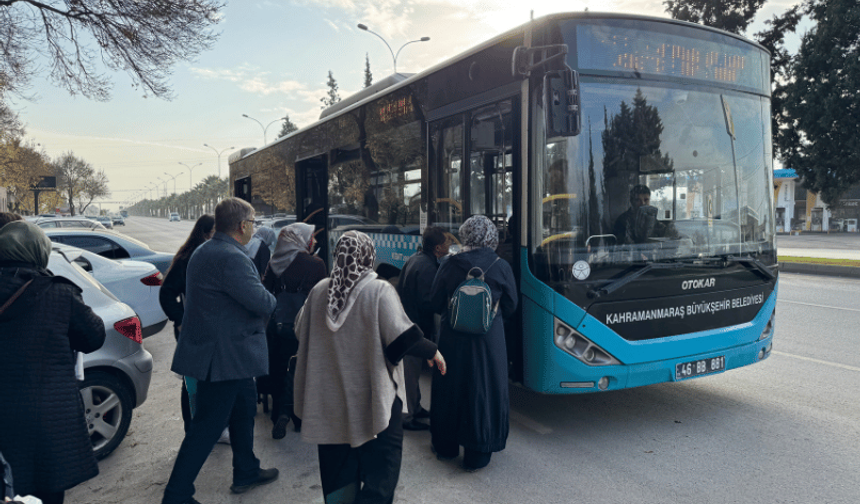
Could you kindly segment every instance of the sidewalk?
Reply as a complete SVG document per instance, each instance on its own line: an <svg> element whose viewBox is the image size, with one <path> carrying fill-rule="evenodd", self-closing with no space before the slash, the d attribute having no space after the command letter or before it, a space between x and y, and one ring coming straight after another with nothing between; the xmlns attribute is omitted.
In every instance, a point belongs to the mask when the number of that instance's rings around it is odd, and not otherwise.
<svg viewBox="0 0 860 504"><path fill-rule="evenodd" d="M830 234L818 233L802 233L798 235L777 235L777 247L778 255L782 257L803 257L860 260L860 233L834 233ZM810 264L780 261L778 269L782 272L832 276L854 278L860 278L860 267Z"/></svg>

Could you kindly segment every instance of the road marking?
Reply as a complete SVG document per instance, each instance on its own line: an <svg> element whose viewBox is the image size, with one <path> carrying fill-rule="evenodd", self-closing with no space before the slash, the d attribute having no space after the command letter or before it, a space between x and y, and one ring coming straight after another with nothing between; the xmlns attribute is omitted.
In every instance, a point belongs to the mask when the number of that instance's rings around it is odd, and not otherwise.
<svg viewBox="0 0 860 504"><path fill-rule="evenodd" d="M510 418L516 422L540 434L544 435L552 433L552 429L541 424L529 418L524 415L513 410L510 410Z"/></svg>
<svg viewBox="0 0 860 504"><path fill-rule="evenodd" d="M856 367L822 360L813 358L805 357L793 354L786 353L778 351L774 351L771 353L783 356L790 357L811 362L822 364L852 371L860 372L860 367Z"/></svg>
<svg viewBox="0 0 860 504"><path fill-rule="evenodd" d="M830 306L801 302L779 299L778 302L783 303L795 304L813 307L826 308L840 310L856 312L860 312L860 309L856 309L841 307Z"/></svg>

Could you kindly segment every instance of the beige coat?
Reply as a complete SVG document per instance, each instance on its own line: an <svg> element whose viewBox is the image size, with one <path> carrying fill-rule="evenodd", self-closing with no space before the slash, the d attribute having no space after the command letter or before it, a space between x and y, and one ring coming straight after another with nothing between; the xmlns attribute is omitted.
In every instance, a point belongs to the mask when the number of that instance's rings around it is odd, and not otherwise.
<svg viewBox="0 0 860 504"><path fill-rule="evenodd" d="M302 421L302 439L315 444L346 444L356 447L366 443L389 426L391 406L397 396L405 404L403 365L393 365L385 358L384 349L413 326L403 309L396 291L392 285L371 273L353 290L347 311L339 316L337 325L327 318L326 311L329 279L322 280L314 287L296 321L296 333L299 343L295 381L295 413Z"/></svg>

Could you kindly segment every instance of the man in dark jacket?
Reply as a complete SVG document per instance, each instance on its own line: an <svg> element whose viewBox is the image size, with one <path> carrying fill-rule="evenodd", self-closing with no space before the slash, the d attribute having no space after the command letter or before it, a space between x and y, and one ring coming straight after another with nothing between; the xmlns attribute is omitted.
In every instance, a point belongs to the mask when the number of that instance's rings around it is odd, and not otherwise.
<svg viewBox="0 0 860 504"><path fill-rule="evenodd" d="M185 308L180 334L171 368L174 372L197 380L196 410L189 429L181 446L163 498L163 504L194 503L194 481L225 426L229 426L233 459L233 493L242 493L254 487L274 481L278 475L277 469L262 469L253 451L254 416L256 412L256 397L254 377L268 374L267 347L264 328L276 304L275 297L263 287L258 273L244 249L253 234L254 210L246 201L236 198L229 198L220 202L215 209L215 236L197 248L188 263Z"/></svg>
<svg viewBox="0 0 860 504"><path fill-rule="evenodd" d="M429 226L424 230L422 249L407 260L399 279L397 289L405 311L412 322L419 326L425 337L434 340L436 335L434 313L429 308L430 289L438 268L439 260L448 254L450 242L441 227ZM418 421L417 418L429 418L429 413L421 407L420 398L419 378L423 362L419 357L407 356L403 359L408 413L403 415L403 428L407 430L428 430L430 425Z"/></svg>

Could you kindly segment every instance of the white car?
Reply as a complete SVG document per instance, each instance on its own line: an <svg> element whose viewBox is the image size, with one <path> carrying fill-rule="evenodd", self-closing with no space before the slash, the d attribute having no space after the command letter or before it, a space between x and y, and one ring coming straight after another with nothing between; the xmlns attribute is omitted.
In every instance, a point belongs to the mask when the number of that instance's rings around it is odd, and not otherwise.
<svg viewBox="0 0 860 504"><path fill-rule="evenodd" d="M89 251L72 246L54 243L52 248L62 252L67 258L89 273L121 301L129 305L139 317L144 339L161 331L168 321L167 317L162 309L158 298L163 276L153 264L134 260L111 260Z"/></svg>
<svg viewBox="0 0 860 504"><path fill-rule="evenodd" d="M55 249L51 253L47 270L55 275L66 278L81 288L83 301L104 321L106 338L102 348L84 356L84 381L79 383L87 420L88 429L96 458L101 459L107 456L122 442L129 428L133 409L143 404L147 398L153 366L153 356L143 347L140 322L133 309L119 300L93 277L65 257L62 251Z"/></svg>

